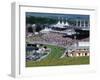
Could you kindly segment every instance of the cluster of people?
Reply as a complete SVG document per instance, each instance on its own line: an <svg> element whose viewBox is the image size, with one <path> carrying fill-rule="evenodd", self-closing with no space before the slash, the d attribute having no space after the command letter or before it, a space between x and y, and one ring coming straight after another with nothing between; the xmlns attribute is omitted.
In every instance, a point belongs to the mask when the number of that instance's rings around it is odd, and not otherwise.
<svg viewBox="0 0 100 80"><path fill-rule="evenodd" d="M58 33L54 32L56 33L53 32L50 32L50 33L39 35L39 34L35 36L32 36L29 38L26 39L29 40L31 42L35 42L36 41L42 43L55 44L61 46L69 46L73 44L74 42L75 44L75 39L74 39L67 37L63 37L64 34ZM78 41L89 41L89 38L85 38L87 39L77 40Z"/></svg>
<svg viewBox="0 0 100 80"><path fill-rule="evenodd" d="M71 38L65 37L67 38L63 37L63 34L55 33L51 33L47 34L44 34L40 36L31 37L33 38L31 40L34 42L35 41L47 43L50 43L63 46L70 45L74 42L73 41Z"/></svg>

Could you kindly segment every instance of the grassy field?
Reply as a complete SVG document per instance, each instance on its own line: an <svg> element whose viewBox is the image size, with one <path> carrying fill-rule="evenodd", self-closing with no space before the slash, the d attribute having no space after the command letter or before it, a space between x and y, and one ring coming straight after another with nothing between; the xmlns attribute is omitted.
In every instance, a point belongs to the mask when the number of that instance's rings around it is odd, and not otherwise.
<svg viewBox="0 0 100 80"><path fill-rule="evenodd" d="M85 56L86 57L68 57L60 58L62 54L63 54L65 49L61 47L54 46L50 45L45 45L50 48L51 48L51 53L48 55L49 56L44 59L40 61L27 61L26 63L26 67L30 67L41 66L51 66L64 65L76 65L85 64L89 64L89 57Z"/></svg>

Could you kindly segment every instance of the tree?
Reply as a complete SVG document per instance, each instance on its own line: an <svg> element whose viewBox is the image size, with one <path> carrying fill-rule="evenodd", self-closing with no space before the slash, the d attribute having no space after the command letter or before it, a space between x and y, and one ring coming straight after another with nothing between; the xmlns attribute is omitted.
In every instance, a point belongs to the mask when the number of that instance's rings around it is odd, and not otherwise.
<svg viewBox="0 0 100 80"><path fill-rule="evenodd" d="M30 16L26 17L26 24L55 24L59 21L58 20L54 18L51 18L47 17L49 18L45 17L39 17Z"/></svg>

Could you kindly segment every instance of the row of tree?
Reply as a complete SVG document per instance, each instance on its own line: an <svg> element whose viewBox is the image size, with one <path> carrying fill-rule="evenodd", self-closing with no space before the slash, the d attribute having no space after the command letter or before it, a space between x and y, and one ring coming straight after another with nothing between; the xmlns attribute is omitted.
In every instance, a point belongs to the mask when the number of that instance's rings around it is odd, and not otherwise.
<svg viewBox="0 0 100 80"><path fill-rule="evenodd" d="M58 22L58 18L46 17L38 17L30 16L26 16L26 24L48 24L48 25L52 24L56 24ZM68 18L70 19L65 20L67 19L62 19L64 20L60 19L61 24L63 20L64 23L66 23L66 21L70 24L68 25L72 25L75 26L76 24L76 17L75 19L73 18ZM86 23L87 24L88 24L88 20L84 22ZM79 22L78 21L78 23L79 23ZM82 21L82 23L83 23L83 22Z"/></svg>
<svg viewBox="0 0 100 80"><path fill-rule="evenodd" d="M40 17L29 16L27 17L26 18L26 24L49 24L47 25L52 24L56 24L58 22L57 19L52 18Z"/></svg>

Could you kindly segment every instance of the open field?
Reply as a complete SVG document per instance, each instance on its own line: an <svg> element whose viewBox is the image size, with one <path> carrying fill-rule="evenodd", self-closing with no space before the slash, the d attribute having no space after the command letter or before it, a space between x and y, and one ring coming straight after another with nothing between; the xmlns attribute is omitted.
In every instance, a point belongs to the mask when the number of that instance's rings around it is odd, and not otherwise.
<svg viewBox="0 0 100 80"><path fill-rule="evenodd" d="M49 48L51 48L51 53L44 59L40 61L27 61L26 63L26 67L30 67L41 66L51 66L64 65L76 65L85 64L89 64L89 57L88 56L80 57L68 57L60 58L62 54L63 54L65 49L61 47L59 47L52 45L45 45Z"/></svg>

